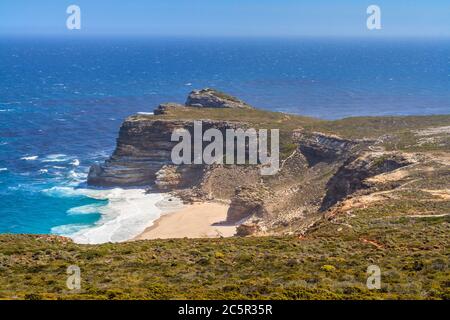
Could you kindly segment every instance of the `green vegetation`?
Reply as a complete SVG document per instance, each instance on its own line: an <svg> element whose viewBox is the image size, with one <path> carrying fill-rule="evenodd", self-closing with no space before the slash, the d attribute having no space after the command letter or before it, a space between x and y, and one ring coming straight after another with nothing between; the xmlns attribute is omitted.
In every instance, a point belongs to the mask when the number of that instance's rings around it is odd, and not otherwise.
<svg viewBox="0 0 450 320"><path fill-rule="evenodd" d="M376 205L354 211L352 216L344 215L333 222L321 221L305 237L261 237L214 239L187 239L144 241L115 244L91 245L78 245L57 237L24 235L0 235L0 299L247 299L450 299L450 280L448 235L450 231L449 216L415 218L408 215L421 213L424 207L417 201L406 205L396 202L386 205ZM66 270L69 265L78 265L81 269L82 289L71 291L66 288ZM382 286L380 290L370 290L366 288L367 267L374 264L380 266L382 273ZM435 214L448 212L449 201L441 201L443 205L435 206Z"/></svg>
<svg viewBox="0 0 450 320"><path fill-rule="evenodd" d="M152 115L143 115L141 114L132 116L128 119L137 120L146 119L191 120L197 120L206 119L226 121L236 121L248 123L255 128L277 128L289 130L297 129L309 124L321 122L324 121L308 117L300 116L268 111L257 109L243 109L221 108L208 108L186 107L179 107L177 108L171 108L167 110L167 114L154 116Z"/></svg>
<svg viewBox="0 0 450 320"><path fill-rule="evenodd" d="M325 131L343 136L349 138L376 138L383 135L398 132L402 132L422 129L430 127L450 126L450 115L433 115L431 116L400 116L396 117L392 116L380 117L354 117L346 118L334 121L329 121L323 122L318 126L312 125L320 131Z"/></svg>
<svg viewBox="0 0 450 320"><path fill-rule="evenodd" d="M431 128L450 126L450 115L383 117L354 117L331 121L321 120L315 118L268 111L257 109L233 109L181 107L169 109L167 114L150 117L149 119L162 119L195 120L206 119L228 121L239 121L247 123L253 128L279 129L283 139L280 139L280 148L288 149L292 143L290 135L294 129L301 129L338 135L344 138L355 139L380 139L380 145L389 150L420 151L450 151L450 141L448 132L437 133L429 136L419 136L416 131ZM149 118L146 115L136 115L129 118L134 120ZM288 156L290 152L282 152L282 156Z"/></svg>

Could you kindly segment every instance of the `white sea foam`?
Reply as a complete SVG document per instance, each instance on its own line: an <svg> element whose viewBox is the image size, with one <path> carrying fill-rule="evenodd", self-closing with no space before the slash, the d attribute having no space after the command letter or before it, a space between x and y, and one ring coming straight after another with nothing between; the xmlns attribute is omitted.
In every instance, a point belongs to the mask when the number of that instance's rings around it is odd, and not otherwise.
<svg viewBox="0 0 450 320"><path fill-rule="evenodd" d="M78 173L74 170L70 170L68 176L69 178L74 179L80 179L81 177L81 173Z"/></svg>
<svg viewBox="0 0 450 320"><path fill-rule="evenodd" d="M21 158L21 160L32 161L37 160L38 158L38 156L25 156Z"/></svg>
<svg viewBox="0 0 450 320"><path fill-rule="evenodd" d="M0 168L0 172L3 172L9 170L6 168Z"/></svg>
<svg viewBox="0 0 450 320"><path fill-rule="evenodd" d="M51 233L57 234L60 235L66 235L78 232L84 229L90 228L89 227L89 225L85 224L69 224L67 225L63 225L51 228Z"/></svg>
<svg viewBox="0 0 450 320"><path fill-rule="evenodd" d="M48 173L48 169L40 169L38 172L42 174Z"/></svg>
<svg viewBox="0 0 450 320"><path fill-rule="evenodd" d="M71 159L71 158L64 154L53 154L46 156L44 160L41 161L44 162L46 163L49 162L65 162Z"/></svg>
<svg viewBox="0 0 450 320"><path fill-rule="evenodd" d="M87 172L78 172L74 170L70 170L66 176L69 180L70 179L68 182L68 186L71 186L76 187L81 183L85 182L87 178L88 175Z"/></svg>
<svg viewBox="0 0 450 320"><path fill-rule="evenodd" d="M95 244L111 242L122 242L133 238L141 233L155 221L164 212L175 207L183 206L179 200L169 201L172 197L166 194L159 193L151 194L146 194L144 189L122 189L118 188L105 190L81 189L76 189L68 187L54 187L45 191L48 195L60 197L87 196L85 197L101 200L108 200L107 204L94 206L95 205L73 208L69 210L68 214L87 214L97 212L101 214L101 218L94 225L87 228L76 229L78 226L69 225L53 228L52 232L70 237L77 243L90 244Z"/></svg>
<svg viewBox="0 0 450 320"><path fill-rule="evenodd" d="M152 112L137 112L138 115L154 115L154 113Z"/></svg>
<svg viewBox="0 0 450 320"><path fill-rule="evenodd" d="M100 207L105 206L102 204L89 204L91 205L86 205L72 208L67 211L68 214L71 215L77 215L90 214L99 213L100 209Z"/></svg>
<svg viewBox="0 0 450 320"><path fill-rule="evenodd" d="M78 159L74 159L71 163L71 165L75 166L79 166L80 165L80 161Z"/></svg>

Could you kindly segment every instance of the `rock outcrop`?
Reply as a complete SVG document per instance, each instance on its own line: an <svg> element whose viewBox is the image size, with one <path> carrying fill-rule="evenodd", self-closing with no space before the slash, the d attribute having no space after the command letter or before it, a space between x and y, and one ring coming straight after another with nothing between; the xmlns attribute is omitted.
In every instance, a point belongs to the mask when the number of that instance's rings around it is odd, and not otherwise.
<svg viewBox="0 0 450 320"><path fill-rule="evenodd" d="M236 230L236 236L243 237L249 236L253 236L263 231L259 223L261 221L259 220L255 220L253 221L246 221L239 225Z"/></svg>
<svg viewBox="0 0 450 320"><path fill-rule="evenodd" d="M164 191L195 186L199 183L206 171L204 165L184 165L174 166L171 157L172 149L179 141L171 141L171 135L177 129L185 129L189 131L193 140L193 121L159 119L155 117L146 115L136 115L128 118L121 126L116 148L112 156L102 164L93 165L89 170L88 185L107 187L120 186L124 187L137 186L148 186ZM197 91L192 91L187 100L186 105L191 106L217 108L252 108L248 105L236 98L212 89L205 89ZM202 121L203 132L213 127L223 132L228 129L246 128L247 124L234 121L216 121L207 119ZM163 115L178 108L185 108L185 105L174 103L165 103L158 106L154 111L154 116Z"/></svg>
<svg viewBox="0 0 450 320"><path fill-rule="evenodd" d="M141 117L141 118L129 117L122 125L120 129L116 148L112 156L101 165L95 165L91 167L88 177L88 184L96 186L145 186L154 184L156 177L156 173L165 165L169 163L172 148L174 144L171 140L172 131L178 128L184 128L187 124L183 121L152 120L151 117Z"/></svg>
<svg viewBox="0 0 450 320"><path fill-rule="evenodd" d="M126 187L135 186L148 186L163 190L195 186L203 175L205 167L201 165L182 165L174 167L171 157L172 149L179 141L171 141L171 135L177 129L189 130L193 139L193 121L155 119L150 116L132 116L123 123L120 129L116 148L112 156L101 165L97 164L91 167L88 177L88 185L107 187L116 186ZM224 132L227 128L234 129L246 125L237 122L202 120L203 132L213 127Z"/></svg>
<svg viewBox="0 0 450 320"><path fill-rule="evenodd" d="M358 157L349 158L338 170L331 179L327 182L327 191L322 203L320 210L324 211L353 193L358 190L366 189L370 186L366 183L366 179L380 174L389 172L408 165L412 163L411 158L400 153L367 152Z"/></svg>
<svg viewBox="0 0 450 320"><path fill-rule="evenodd" d="M268 213L264 205L264 200L268 198L269 192L267 188L262 185L247 185L245 186L237 187L234 195L231 199L231 203L227 213L227 222L237 222L241 220L252 216L261 218L266 216Z"/></svg>
<svg viewBox="0 0 450 320"><path fill-rule="evenodd" d="M247 109L252 107L244 102L234 97L216 90L208 88L204 88L206 89L192 91L189 95L186 102L187 106L195 107L216 108L245 108Z"/></svg>
<svg viewBox="0 0 450 320"><path fill-rule="evenodd" d="M331 135L318 132L306 133L302 130L296 130L293 134L293 139L299 146L300 150L307 160L311 167L320 162L332 163L340 160L344 160L350 156L358 153L365 148L374 143L372 140L367 140L345 139L335 135Z"/></svg>

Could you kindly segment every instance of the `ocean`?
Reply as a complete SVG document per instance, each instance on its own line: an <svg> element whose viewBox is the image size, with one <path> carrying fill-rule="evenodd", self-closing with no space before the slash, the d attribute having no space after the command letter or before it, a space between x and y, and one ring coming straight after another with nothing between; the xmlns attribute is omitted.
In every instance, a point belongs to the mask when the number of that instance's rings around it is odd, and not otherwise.
<svg viewBox="0 0 450 320"><path fill-rule="evenodd" d="M104 160L112 153L120 124L128 115L138 112L150 112L161 102L183 102L191 90L210 86L234 95L259 108L331 119L365 115L421 115L450 113L450 39L293 39L219 39L197 38L186 39L140 38L4 38L0 39L0 233L38 233L67 235L82 243L94 243L124 241L140 233L164 212L165 194L145 195L141 189L92 189L85 186L89 165Z"/></svg>

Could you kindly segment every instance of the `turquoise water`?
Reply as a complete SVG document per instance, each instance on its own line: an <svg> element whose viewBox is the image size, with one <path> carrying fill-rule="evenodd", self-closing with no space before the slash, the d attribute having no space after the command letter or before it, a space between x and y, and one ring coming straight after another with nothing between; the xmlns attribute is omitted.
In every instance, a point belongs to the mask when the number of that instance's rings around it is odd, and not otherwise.
<svg viewBox="0 0 450 320"><path fill-rule="evenodd" d="M361 115L409 115L450 113L450 40L384 40L370 41L358 39L277 39L221 39L90 39L86 40L2 38L0 45L0 233L55 233L70 234L105 222L100 219L110 214L117 217L120 199L138 199L138 195L91 194L84 184L89 166L97 161L102 161L113 151L118 130L124 117L139 111L152 111L157 104L168 101L183 102L189 91L195 88L212 87L234 94L252 104L265 109L308 115L329 119Z"/></svg>

